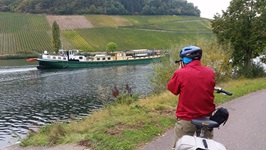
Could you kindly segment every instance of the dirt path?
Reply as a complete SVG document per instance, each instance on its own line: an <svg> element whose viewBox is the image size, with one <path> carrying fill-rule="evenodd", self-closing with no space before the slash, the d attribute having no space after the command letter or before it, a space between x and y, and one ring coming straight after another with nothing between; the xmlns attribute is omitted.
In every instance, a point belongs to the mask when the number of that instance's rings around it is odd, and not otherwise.
<svg viewBox="0 0 266 150"><path fill-rule="evenodd" d="M52 26L53 22L56 21L59 26L61 30L78 29L87 28L91 28L95 27L84 17L86 16L78 15L72 15L68 16L67 14L66 16L50 15L46 16L46 17L50 25Z"/></svg>

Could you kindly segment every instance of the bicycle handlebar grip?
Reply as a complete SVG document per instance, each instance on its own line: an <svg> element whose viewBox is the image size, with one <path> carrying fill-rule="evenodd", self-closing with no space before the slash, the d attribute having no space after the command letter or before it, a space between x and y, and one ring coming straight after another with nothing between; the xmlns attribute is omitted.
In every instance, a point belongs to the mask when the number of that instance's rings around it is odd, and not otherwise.
<svg viewBox="0 0 266 150"><path fill-rule="evenodd" d="M221 88L221 92L226 94L227 95L232 96L233 93L226 91L222 89Z"/></svg>
<svg viewBox="0 0 266 150"><path fill-rule="evenodd" d="M227 95L231 96L233 93L226 91L219 87L215 87L215 91L217 91L217 93L223 93Z"/></svg>

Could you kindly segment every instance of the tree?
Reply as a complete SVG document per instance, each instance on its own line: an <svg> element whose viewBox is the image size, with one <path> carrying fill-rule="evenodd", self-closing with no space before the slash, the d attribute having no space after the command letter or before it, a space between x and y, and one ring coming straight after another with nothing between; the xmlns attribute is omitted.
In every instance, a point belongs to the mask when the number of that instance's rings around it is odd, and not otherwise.
<svg viewBox="0 0 266 150"><path fill-rule="evenodd" d="M61 47L60 33L60 29L59 26L56 21L54 21L52 27L52 31L53 37L52 42L52 46L55 52L57 53L58 51Z"/></svg>
<svg viewBox="0 0 266 150"><path fill-rule="evenodd" d="M228 43L232 46L233 50L232 56L233 60L233 65L242 67L244 72L248 72L251 68L252 62L251 60L259 55L265 49L266 43L266 0L232 0L227 10L222 12L222 15L216 14L213 21L211 23L213 31L217 36L220 43Z"/></svg>
<svg viewBox="0 0 266 150"><path fill-rule="evenodd" d="M113 42L109 42L106 47L106 49L108 52L112 52L116 50L117 50L117 44Z"/></svg>

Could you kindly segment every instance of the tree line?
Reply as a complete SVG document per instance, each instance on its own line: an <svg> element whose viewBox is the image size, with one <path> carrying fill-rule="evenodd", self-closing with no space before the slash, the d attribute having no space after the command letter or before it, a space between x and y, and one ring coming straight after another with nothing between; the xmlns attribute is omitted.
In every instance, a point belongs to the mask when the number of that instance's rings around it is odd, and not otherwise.
<svg viewBox="0 0 266 150"><path fill-rule="evenodd" d="M0 0L0 11L5 12L11 12L30 13L39 14L43 13L48 14L68 15L75 14L96 14L119 15L179 15L200 16L200 10L192 3L190 3L185 0Z"/></svg>

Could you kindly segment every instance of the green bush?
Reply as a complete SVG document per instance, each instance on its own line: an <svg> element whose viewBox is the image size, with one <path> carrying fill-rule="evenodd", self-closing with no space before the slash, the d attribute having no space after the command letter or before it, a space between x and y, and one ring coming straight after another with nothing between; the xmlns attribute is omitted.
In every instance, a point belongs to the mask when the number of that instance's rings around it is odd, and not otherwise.
<svg viewBox="0 0 266 150"><path fill-rule="evenodd" d="M249 71L244 71L246 70L242 68L244 67L242 67L238 70L236 75L237 75L238 78L242 77L249 78L254 78L265 77L266 75L266 73L263 67L260 63L252 63L251 68Z"/></svg>
<svg viewBox="0 0 266 150"><path fill-rule="evenodd" d="M117 44L113 42L109 42L106 47L106 49L108 52L112 52L117 50Z"/></svg>
<svg viewBox="0 0 266 150"><path fill-rule="evenodd" d="M139 95L137 94L129 95L131 94L126 93L124 94L122 94L117 96L115 101L114 104L124 104L128 105L131 104L139 99Z"/></svg>

